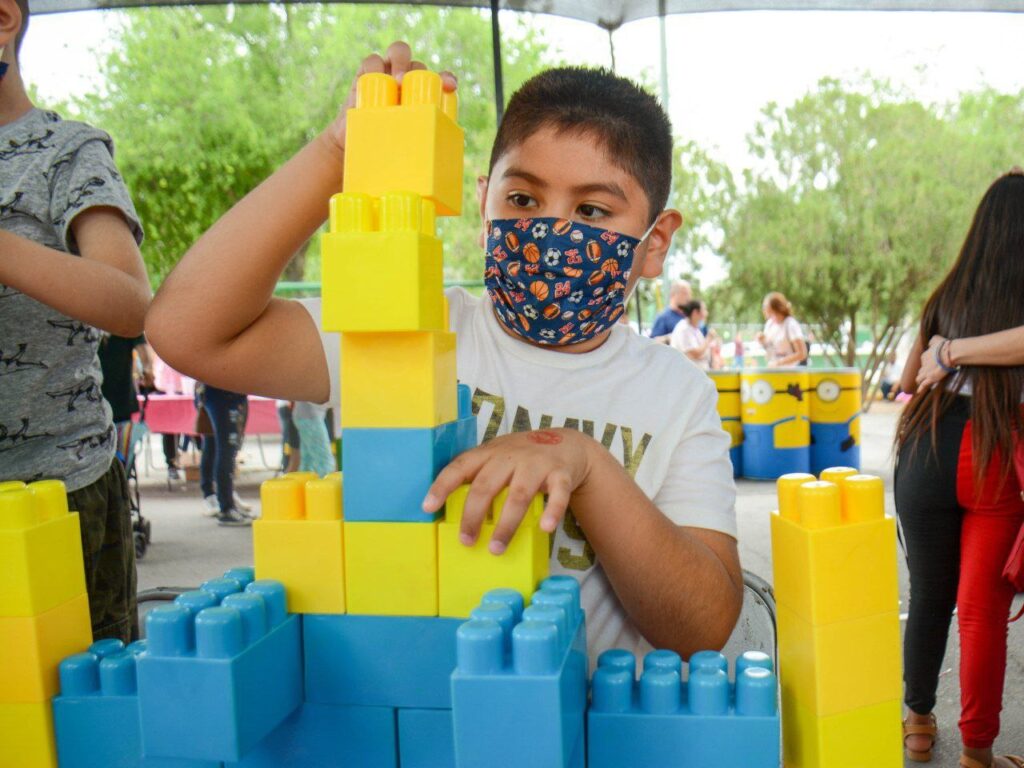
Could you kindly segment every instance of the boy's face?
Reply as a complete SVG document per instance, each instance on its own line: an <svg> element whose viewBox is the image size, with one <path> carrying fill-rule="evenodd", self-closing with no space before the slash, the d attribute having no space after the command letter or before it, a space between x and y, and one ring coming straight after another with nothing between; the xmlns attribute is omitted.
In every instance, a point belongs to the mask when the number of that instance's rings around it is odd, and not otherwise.
<svg viewBox="0 0 1024 768"><path fill-rule="evenodd" d="M489 179L481 178L479 188L482 220L545 217L565 218L639 238L649 227L649 202L646 194L633 176L610 160L603 144L590 133L557 132L554 128L546 127L537 131L520 144L512 146L495 164ZM655 277L660 274L671 237L682 221L677 211L665 211L660 214L653 230L637 251L627 290L641 277Z"/></svg>

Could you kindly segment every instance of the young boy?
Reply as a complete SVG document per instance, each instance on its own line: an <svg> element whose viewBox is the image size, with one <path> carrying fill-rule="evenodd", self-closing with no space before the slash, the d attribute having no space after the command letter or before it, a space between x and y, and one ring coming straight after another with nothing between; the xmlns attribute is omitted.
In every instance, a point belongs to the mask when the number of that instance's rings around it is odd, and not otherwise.
<svg viewBox="0 0 1024 768"><path fill-rule="evenodd" d="M561 69L539 74L511 98L493 147L489 177L479 181L480 210L490 254L513 229L522 241L534 240L550 269L565 269L546 249L555 239L592 237L610 277L597 292L588 279L564 301L571 318L558 333L539 318L547 302L537 306L504 261L486 258L487 297L477 300L462 290L448 291L452 331L456 331L459 378L473 389L483 444L459 457L439 475L424 502L424 510L435 511L460 483L472 483L462 528L463 541L472 543L493 497L508 485L510 497L489 548L501 554L536 491L549 494L541 527L555 534L551 572L572 574L581 581L592 654L614 646L643 652L651 644L684 654L724 644L735 624L743 592L735 538L734 487L727 453L729 442L716 416L714 386L677 352L643 339L614 321L639 277L657 277L681 214L664 208L669 193L672 147L669 121L655 100L628 81L599 70ZM221 219L185 256L160 290L147 319L147 334L161 355L178 369L221 386L295 400L327 401L338 382L314 319L303 305L271 298L274 285L289 259L326 218L328 197L342 188L345 111L353 102L355 89L334 123ZM365 58L358 74L386 71L400 80L407 70L422 68L404 43L395 43L385 55ZM454 90L454 76L444 73L445 88Z"/></svg>
<svg viewBox="0 0 1024 768"><path fill-rule="evenodd" d="M115 437L110 408L100 393L102 377L97 352L100 329L128 338L140 334L151 293L138 246L143 234L133 205L112 159L112 145L108 134L35 108L27 96L16 59L28 23L28 0L0 0L0 181L0 481L57 478L67 485L69 507L79 513L94 638L132 639L136 633L135 570L127 486L122 465L114 459Z"/></svg>

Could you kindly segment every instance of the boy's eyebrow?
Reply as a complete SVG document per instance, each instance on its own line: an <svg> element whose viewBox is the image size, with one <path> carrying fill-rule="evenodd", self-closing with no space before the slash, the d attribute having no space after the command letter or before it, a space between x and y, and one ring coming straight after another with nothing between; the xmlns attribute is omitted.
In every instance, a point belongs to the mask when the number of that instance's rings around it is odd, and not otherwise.
<svg viewBox="0 0 1024 768"><path fill-rule="evenodd" d="M596 192L606 192L627 202L627 198L621 187L614 182L608 182L602 183L596 182L572 187L572 192L579 195L584 195ZM502 173L502 178L516 178L521 179L540 188L545 188L549 185L541 178L523 169L515 167L509 167Z"/></svg>

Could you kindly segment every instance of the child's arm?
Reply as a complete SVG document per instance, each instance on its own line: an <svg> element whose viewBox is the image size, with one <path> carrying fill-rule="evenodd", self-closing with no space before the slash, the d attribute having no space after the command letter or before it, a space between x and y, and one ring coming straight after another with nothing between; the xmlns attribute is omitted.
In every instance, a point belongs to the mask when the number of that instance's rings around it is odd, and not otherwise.
<svg viewBox="0 0 1024 768"><path fill-rule="evenodd" d="M449 493L463 483L472 483L464 508L461 538L466 545L475 541L492 500L503 487L509 487L509 497L489 547L491 552L500 555L518 527L534 494L541 491L549 495L539 527L553 533L570 503L577 522L585 532L616 593L633 622L653 646L674 649L686 658L695 651L722 647L732 631L741 608L743 588L742 573L735 539L721 532L675 525L657 508L610 453L600 443L573 429L551 429L502 436L456 458L436 479L423 506L426 512L437 511ZM623 510L629 510L628 523L624 524Z"/></svg>
<svg viewBox="0 0 1024 768"><path fill-rule="evenodd" d="M329 196L342 190L346 110L355 104L355 83L336 121L224 215L187 253L164 282L155 299L146 322L147 335L160 356L174 368L197 379L229 390L320 403L327 401L329 389L328 371L317 329L306 310L296 302L271 298L276 282L292 256L309 240L327 217ZM384 57L375 54L364 59L356 77L368 72L387 72L399 79L408 70L424 68L413 59L406 43L393 43ZM445 88L454 90L454 77L444 72Z"/></svg>
<svg viewBox="0 0 1024 768"><path fill-rule="evenodd" d="M78 246L79 256L50 248L8 231L0 230L0 283L8 285L66 315L116 335L130 337L140 334L151 293L145 269L136 241L121 212L112 207L96 207L85 210L73 219L70 226Z"/></svg>

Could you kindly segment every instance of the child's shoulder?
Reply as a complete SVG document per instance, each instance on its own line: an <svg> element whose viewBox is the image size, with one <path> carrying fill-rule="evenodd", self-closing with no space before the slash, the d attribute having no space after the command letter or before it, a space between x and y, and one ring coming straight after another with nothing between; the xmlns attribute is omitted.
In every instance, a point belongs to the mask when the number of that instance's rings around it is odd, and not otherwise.
<svg viewBox="0 0 1024 768"><path fill-rule="evenodd" d="M51 148L57 158L61 158L75 151L88 142L99 141L113 154L113 141L108 133L83 121L64 119L58 112L36 108L24 122L24 129L34 135L37 149Z"/></svg>

